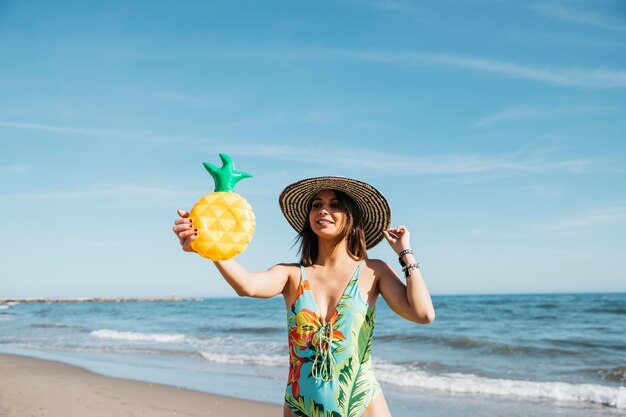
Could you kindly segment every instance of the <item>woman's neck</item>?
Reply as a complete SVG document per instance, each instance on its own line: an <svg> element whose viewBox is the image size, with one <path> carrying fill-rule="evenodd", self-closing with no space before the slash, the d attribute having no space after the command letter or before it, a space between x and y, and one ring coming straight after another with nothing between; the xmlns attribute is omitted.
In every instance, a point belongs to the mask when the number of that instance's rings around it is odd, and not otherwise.
<svg viewBox="0 0 626 417"><path fill-rule="evenodd" d="M318 240L318 256L315 264L322 266L335 266L342 263L355 261L348 253L345 239L338 242L333 242Z"/></svg>

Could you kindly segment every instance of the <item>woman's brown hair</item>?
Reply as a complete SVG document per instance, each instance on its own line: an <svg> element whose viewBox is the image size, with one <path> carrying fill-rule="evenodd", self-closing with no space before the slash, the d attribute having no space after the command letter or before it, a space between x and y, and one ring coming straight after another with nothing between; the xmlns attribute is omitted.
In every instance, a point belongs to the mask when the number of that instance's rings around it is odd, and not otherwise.
<svg viewBox="0 0 626 417"><path fill-rule="evenodd" d="M336 190L332 190L335 194L339 205L345 214L344 221L341 232L340 241L346 238L346 245L348 253L354 260L361 260L366 258L366 244L365 237L362 225L362 219L360 211L353 199L343 192ZM318 238L311 228L308 217L304 227L297 237L300 242L301 265L310 266L317 260L318 252ZM314 196L308 204L309 212L311 212Z"/></svg>

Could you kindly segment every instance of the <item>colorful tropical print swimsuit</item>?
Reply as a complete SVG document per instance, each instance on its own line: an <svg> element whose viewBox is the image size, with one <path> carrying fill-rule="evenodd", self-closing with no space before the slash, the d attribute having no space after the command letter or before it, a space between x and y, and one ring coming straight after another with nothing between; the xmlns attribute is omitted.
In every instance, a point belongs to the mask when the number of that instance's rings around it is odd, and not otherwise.
<svg viewBox="0 0 626 417"><path fill-rule="evenodd" d="M285 402L297 417L359 417L381 389L375 377L370 356L370 349L374 326L375 309L371 310L359 292L358 279L363 260L355 271L330 319L326 322L320 312L310 288L305 269L301 265L301 280L296 300L288 312L290 366L285 398Z"/></svg>

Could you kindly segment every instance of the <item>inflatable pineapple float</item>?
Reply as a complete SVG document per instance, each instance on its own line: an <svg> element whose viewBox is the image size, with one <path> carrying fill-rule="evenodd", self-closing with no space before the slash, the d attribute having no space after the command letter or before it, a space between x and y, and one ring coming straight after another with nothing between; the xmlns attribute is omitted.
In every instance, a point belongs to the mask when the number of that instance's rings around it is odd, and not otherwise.
<svg viewBox="0 0 626 417"><path fill-rule="evenodd" d="M255 217L252 209L247 200L233 191L237 182L253 176L244 172L236 171L231 157L225 154L219 154L223 165L219 168L207 162L202 163L215 181L215 191L201 198L193 207L189 215L193 220L194 227L198 229L198 236L190 245L201 256L215 261L230 259L245 250L253 235L255 227Z"/></svg>

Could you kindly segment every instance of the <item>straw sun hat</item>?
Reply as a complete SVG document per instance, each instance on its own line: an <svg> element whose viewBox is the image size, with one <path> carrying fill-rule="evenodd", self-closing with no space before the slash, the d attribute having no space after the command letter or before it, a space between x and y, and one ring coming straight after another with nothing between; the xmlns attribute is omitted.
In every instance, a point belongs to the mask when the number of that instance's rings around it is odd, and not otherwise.
<svg viewBox="0 0 626 417"><path fill-rule="evenodd" d="M311 202L316 193L323 190L337 190L343 192L354 200L359 209L361 214L367 249L372 248L384 238L382 231L388 229L391 223L391 209L385 197L374 187L366 183L345 177L332 176L303 179L287 186L281 193L279 197L279 205L289 224L300 234L308 222Z"/></svg>

